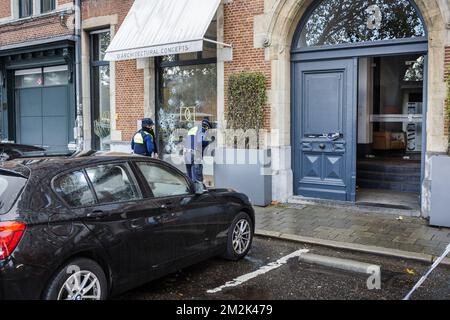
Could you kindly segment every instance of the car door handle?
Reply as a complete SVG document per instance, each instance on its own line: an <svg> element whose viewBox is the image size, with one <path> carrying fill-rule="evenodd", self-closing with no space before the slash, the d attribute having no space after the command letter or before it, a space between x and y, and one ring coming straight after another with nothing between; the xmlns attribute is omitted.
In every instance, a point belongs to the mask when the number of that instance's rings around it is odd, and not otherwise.
<svg viewBox="0 0 450 320"><path fill-rule="evenodd" d="M100 210L97 210L87 214L87 218L92 219L100 219L106 217L106 213L105 212Z"/></svg>

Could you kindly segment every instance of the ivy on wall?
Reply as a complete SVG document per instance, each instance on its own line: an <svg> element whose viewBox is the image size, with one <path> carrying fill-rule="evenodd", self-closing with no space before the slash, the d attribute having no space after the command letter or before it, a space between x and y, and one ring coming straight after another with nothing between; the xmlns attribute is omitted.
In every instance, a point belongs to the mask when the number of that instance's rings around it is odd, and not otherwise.
<svg viewBox="0 0 450 320"><path fill-rule="evenodd" d="M267 80L264 74L257 72L244 72L231 75L229 79L228 96L228 109L226 115L227 125L229 129L240 130L247 130L254 129L258 131L263 127L264 109L267 103L266 80Z"/></svg>

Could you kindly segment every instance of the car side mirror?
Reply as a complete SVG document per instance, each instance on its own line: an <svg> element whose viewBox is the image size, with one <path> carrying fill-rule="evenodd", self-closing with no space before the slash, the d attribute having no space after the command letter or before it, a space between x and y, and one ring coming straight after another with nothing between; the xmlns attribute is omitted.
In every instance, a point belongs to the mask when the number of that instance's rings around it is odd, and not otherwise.
<svg viewBox="0 0 450 320"><path fill-rule="evenodd" d="M198 195L202 195L207 192L207 190L202 182L198 181L196 181L194 182L195 190L195 194Z"/></svg>

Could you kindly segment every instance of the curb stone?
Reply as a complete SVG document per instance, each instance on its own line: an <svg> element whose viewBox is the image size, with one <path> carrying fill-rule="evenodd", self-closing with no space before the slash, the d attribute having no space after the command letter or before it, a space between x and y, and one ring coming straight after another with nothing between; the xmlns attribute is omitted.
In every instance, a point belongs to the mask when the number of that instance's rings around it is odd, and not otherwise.
<svg viewBox="0 0 450 320"><path fill-rule="evenodd" d="M254 235L269 238L274 238L308 244L353 251L399 258L418 261L428 263L432 263L436 260L436 256L426 254L387 248L351 243L320 239L289 234L263 230L256 230ZM450 258L445 258L440 265L450 266Z"/></svg>

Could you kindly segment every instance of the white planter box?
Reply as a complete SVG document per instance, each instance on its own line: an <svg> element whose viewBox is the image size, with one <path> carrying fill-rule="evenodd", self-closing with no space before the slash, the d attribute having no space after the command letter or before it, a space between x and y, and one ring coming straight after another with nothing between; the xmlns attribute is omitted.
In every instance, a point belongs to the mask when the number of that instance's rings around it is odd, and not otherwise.
<svg viewBox="0 0 450 320"><path fill-rule="evenodd" d="M232 188L247 195L251 200L253 205L262 206L266 206L271 204L272 200L272 183L270 151L252 149L248 150L244 149L217 149L215 154L214 175L216 187L225 188Z"/></svg>
<svg viewBox="0 0 450 320"><path fill-rule="evenodd" d="M431 177L431 201L430 224L434 226L450 227L450 157L445 155L433 156L431 162L431 168L432 172Z"/></svg>

